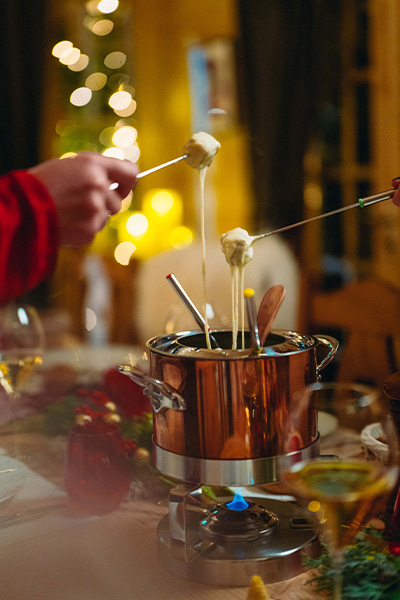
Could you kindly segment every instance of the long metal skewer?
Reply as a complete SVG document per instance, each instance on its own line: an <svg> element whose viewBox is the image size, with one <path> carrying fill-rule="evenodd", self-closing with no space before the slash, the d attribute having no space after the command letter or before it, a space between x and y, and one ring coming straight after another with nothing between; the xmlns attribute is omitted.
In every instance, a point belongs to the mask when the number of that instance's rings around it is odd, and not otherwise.
<svg viewBox="0 0 400 600"><path fill-rule="evenodd" d="M173 273L167 275L166 278L189 310L194 318L200 329L204 331L205 327L205 320L203 316L197 308L184 289L177 279ZM214 337L210 333L210 340L215 348L219 347L217 342Z"/></svg>
<svg viewBox="0 0 400 600"><path fill-rule="evenodd" d="M183 160L188 156L186 154L179 157L162 164L144 171L138 173L138 174L135 179L139 179L150 174Z"/></svg>
<svg viewBox="0 0 400 600"><path fill-rule="evenodd" d="M372 204L374 204L393 198L396 189L392 189L366 197L360 198L357 202L326 213L321 214L302 221L291 224L272 231L261 234L253 237L252 243L258 240L274 234L283 232L329 216L343 212L356 207L360 207L363 208Z"/></svg>

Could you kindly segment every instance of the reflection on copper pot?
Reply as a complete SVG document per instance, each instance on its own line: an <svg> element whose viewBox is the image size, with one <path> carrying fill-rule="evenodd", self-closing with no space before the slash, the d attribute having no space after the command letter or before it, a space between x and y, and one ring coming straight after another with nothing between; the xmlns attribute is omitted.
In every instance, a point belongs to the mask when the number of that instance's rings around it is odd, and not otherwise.
<svg viewBox="0 0 400 600"><path fill-rule="evenodd" d="M249 348L242 350L230 350L231 331L215 331L214 336L223 350L206 350L205 345L205 335L197 332L182 332L150 339L147 345L150 351L150 380L162 382L182 399L177 411L171 407L171 403L160 409L160 396L157 397L157 408L154 412L154 440L157 445L170 452L189 457L213 459L249 459L281 455L308 446L316 440L317 433L312 424L313 418L310 414L296 429L290 439L285 439L283 425L290 417L292 400L295 394L311 383L317 381L319 372L333 357L337 351L338 341L328 336L306 336L295 332L275 331L270 334L260 354L256 354ZM320 363L317 359L317 349L324 351L325 356ZM125 373L134 377L130 367L122 368ZM250 341L246 335L246 347Z"/></svg>

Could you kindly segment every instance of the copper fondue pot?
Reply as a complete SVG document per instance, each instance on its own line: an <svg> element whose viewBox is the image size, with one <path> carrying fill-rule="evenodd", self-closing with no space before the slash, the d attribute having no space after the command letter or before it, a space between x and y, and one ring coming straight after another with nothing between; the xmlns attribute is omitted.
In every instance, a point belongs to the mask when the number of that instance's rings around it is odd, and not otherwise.
<svg viewBox="0 0 400 600"><path fill-rule="evenodd" d="M213 331L212 335L222 350L206 350L205 334L194 331L185 331L150 339L147 343L150 354L150 374L146 375L135 367L121 366L120 370L145 387L144 392L152 400L155 445L163 451L197 459L255 459L285 454L308 447L316 440L315 419L310 415L290 439L283 435L283 424L290 418L293 396L308 384L317 381L319 373L333 358L338 348L338 340L324 335L308 336L293 331L276 331L270 333L260 353L254 353L251 349L231 350L231 331ZM250 345L250 336L246 332L246 346Z"/></svg>

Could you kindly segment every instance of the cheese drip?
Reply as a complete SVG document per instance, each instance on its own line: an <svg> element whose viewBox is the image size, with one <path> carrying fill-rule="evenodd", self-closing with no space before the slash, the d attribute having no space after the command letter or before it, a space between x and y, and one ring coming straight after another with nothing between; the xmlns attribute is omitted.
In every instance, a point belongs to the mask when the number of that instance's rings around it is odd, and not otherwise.
<svg viewBox="0 0 400 600"><path fill-rule="evenodd" d="M206 253L205 230L205 196L204 192L206 172L216 154L221 146L219 142L210 135L204 132L199 132L193 134L184 147L183 151L186 156L185 160L188 164L199 172L200 191L201 203L201 229L202 251L202 271L203 293L203 304L205 327L205 332L207 348L211 349L207 311L206 269Z"/></svg>
<svg viewBox="0 0 400 600"><path fill-rule="evenodd" d="M241 228L235 228L222 235L221 240L222 250L231 269L231 274L232 316L232 349L236 349L237 345L237 339L239 328L239 309L240 311L242 349L245 349L244 330L244 267L253 258L253 248L252 243L254 239L247 231Z"/></svg>

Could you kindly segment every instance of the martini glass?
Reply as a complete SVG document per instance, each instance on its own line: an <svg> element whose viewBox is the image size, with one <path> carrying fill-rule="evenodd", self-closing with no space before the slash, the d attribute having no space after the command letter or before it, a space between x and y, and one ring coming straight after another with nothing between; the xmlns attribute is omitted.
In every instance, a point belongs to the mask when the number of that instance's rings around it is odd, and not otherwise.
<svg viewBox="0 0 400 600"><path fill-rule="evenodd" d="M300 424L307 417L316 436L320 430L320 457L292 464L282 470L282 478L289 490L307 510L312 521L316 522L322 537L331 554L335 573L333 591L334 600L342 599L342 572L344 551L353 541L359 531L375 516L383 512L388 496L397 481L398 472L399 446L395 426L388 410L377 391L362 385L342 383L317 383L306 387L303 393L299 394L294 403L294 407L286 432L288 441L297 436ZM388 446L388 456L384 462L377 459L366 450L362 440L363 434L372 424L379 429Z"/></svg>
<svg viewBox="0 0 400 600"><path fill-rule="evenodd" d="M36 366L42 362L44 339L44 331L37 311L31 306L20 304L10 304L0 309L0 383L10 398L14 401L18 399L23 388L29 379Z"/></svg>

